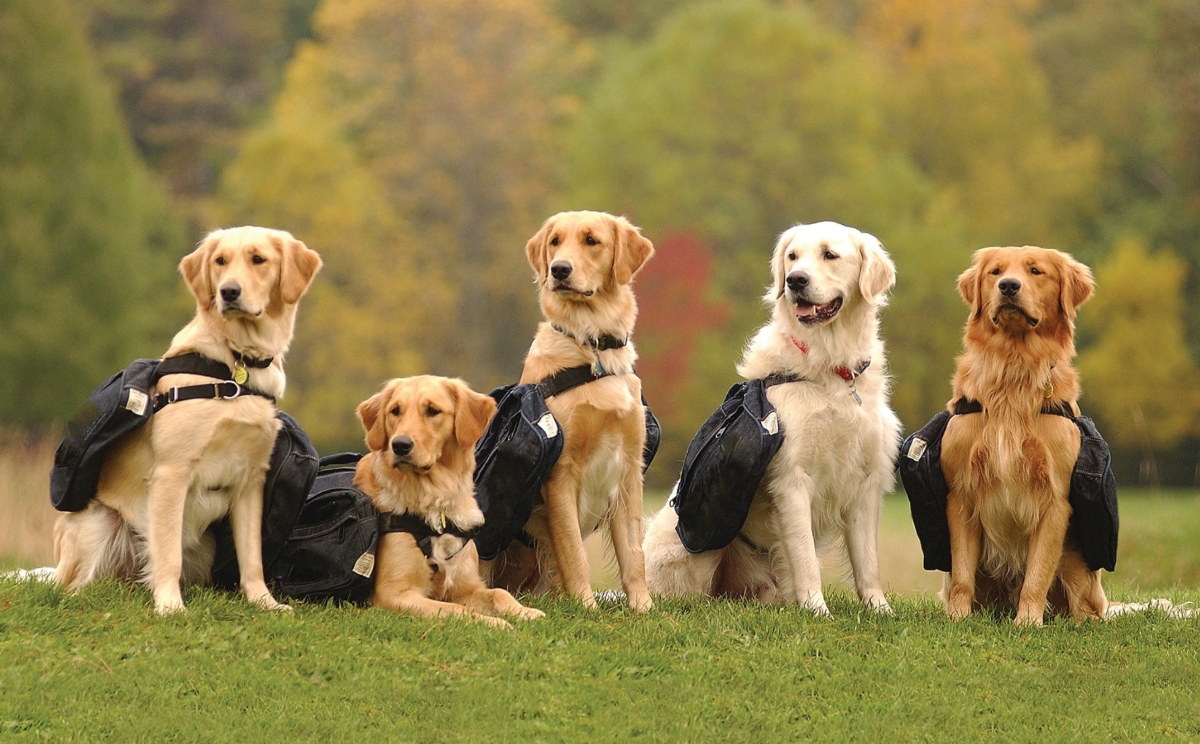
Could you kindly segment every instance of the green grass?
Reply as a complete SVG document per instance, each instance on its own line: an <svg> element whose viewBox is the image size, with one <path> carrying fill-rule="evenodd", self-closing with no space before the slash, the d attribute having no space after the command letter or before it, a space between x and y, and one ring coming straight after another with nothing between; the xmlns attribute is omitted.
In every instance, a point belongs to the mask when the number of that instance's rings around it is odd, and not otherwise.
<svg viewBox="0 0 1200 744"><path fill-rule="evenodd" d="M831 588L832 621L815 619L799 609L723 601L663 601L644 618L611 603L592 613L565 599L533 598L549 617L503 632L460 621L429 622L372 609L298 605L293 615L257 611L236 597L197 588L184 592L190 611L184 616L156 618L145 589L108 581L71 596L45 585L0 579L0 741L124 740L548 741L639 738L654 741L878 740L883 738L958 741L990 734L1005 740L1200 739L1200 618L1174 619L1156 612L1083 625L1060 618L1037 630L1016 629L1006 618L978 616L956 624L945 619L936 600L917 591L893 598L896 618L875 618L837 586ZM1169 498L1123 493L1119 572L1105 579L1110 598L1127 601L1166 595L1175 602L1200 601L1200 500L1191 494ZM903 500L888 499L882 541L904 554Z"/></svg>

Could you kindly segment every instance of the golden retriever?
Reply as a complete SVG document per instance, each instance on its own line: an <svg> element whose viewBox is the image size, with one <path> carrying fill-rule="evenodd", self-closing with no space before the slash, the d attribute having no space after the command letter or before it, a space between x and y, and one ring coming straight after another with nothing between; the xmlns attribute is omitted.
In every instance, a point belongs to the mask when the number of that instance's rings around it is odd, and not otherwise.
<svg viewBox="0 0 1200 744"><path fill-rule="evenodd" d="M460 616L508 628L500 614L528 620L544 616L541 611L525 607L503 589L487 589L481 577L475 544L463 534L481 526L485 518L474 500L474 446L497 408L493 398L473 392L460 380L426 376L392 380L357 408L369 451L357 465L355 484L370 497L381 513L416 515L438 535L430 536L429 558L422 550L417 537L408 531L381 533L376 552L372 605L427 617Z"/></svg>
<svg viewBox="0 0 1200 744"><path fill-rule="evenodd" d="M801 379L768 387L767 396L779 415L785 437L760 484L739 537L724 549L690 554L676 535L677 514L668 503L651 521L644 543L650 591L662 595L738 596L797 603L822 616L830 615L822 590L818 550L841 539L847 550L859 598L874 611L892 614L880 581L877 535L883 495L894 487L894 463L899 444L900 423L888 404L889 385L877 314L895 280L895 268L877 238L831 221L792 227L779 237L771 259L772 283L764 298L773 316L750 340L737 371L745 379L764 379L777 373Z"/></svg>
<svg viewBox="0 0 1200 744"><path fill-rule="evenodd" d="M115 444L103 467L96 496L85 511L63 514L55 526L56 582L74 590L108 574L132 579L140 574L152 590L156 612L163 614L184 610L180 583L206 583L212 567L214 544L207 527L229 513L244 596L253 603L272 609L287 609L273 598L263 579L261 532L263 488L279 423L270 399L248 394L234 399L187 400L169 404L153 415L148 423ZM255 226L212 231L180 265L180 270L197 303L196 316L175 336L164 358L197 352L249 377L244 386L278 399L285 391L283 360L292 338L297 306L322 264L319 255L285 232ZM156 391L162 393L172 387L212 382L212 378L184 374L162 376Z"/></svg>
<svg viewBox="0 0 1200 744"><path fill-rule="evenodd" d="M641 399L641 382L633 370L637 356L631 338L638 310L630 283L654 252L653 244L625 219L596 211L564 212L550 217L527 243L526 254L535 274L544 321L539 326L524 365L521 383L537 383L564 369L588 365L609 375L551 397L546 403L562 428L565 448L541 490L541 496L525 528L535 544L536 555L516 541L490 564L492 584L545 591L553 583L588 607L596 607L583 540L603 524L607 524L628 604L637 612L653 607L646 585L642 550L643 448L645 440L645 414Z"/></svg>
<svg viewBox="0 0 1200 744"><path fill-rule="evenodd" d="M1076 309L1091 296L1094 287L1090 269L1063 252L1028 246L983 249L975 253L972 266L958 278L958 290L971 309L964 335L965 353L960 357L953 381L954 400L965 398L980 402L983 413L953 416L943 438L941 464L950 488L947 506L952 568L942 594L948 616L959 619L981 606L1016 606L1015 623L1041 625L1048 601L1052 609L1080 617L1102 618L1108 606L1098 571L1089 570L1081 552L1068 535L1070 480L1081 442L1078 427L1066 417L1042 413L1043 407L1065 404L1078 416L1079 379L1071 361L1075 354L1073 337Z"/></svg>

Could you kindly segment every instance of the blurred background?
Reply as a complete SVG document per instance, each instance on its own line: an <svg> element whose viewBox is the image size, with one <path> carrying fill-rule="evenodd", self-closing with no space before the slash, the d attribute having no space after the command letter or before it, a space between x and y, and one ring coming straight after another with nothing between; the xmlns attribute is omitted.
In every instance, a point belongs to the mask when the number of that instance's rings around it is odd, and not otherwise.
<svg viewBox="0 0 1200 744"><path fill-rule="evenodd" d="M363 446L353 407L389 377L425 372L460 376L480 390L516 380L539 314L523 244L551 212L584 208L626 214L654 241L659 253L637 279L639 372L666 435L648 483L669 488L690 438L736 378L734 366L747 335L768 316L760 301L774 237L795 222L839 220L878 235L898 264L899 280L883 319L896 409L909 432L945 405L966 311L953 286L975 248L1030 243L1065 250L1094 267L1099 290L1079 316L1079 360L1086 396L1082 403L1112 444L1123 485L1195 487L1200 478L1200 5L1193 0L869 0L4 0L0 5L0 480L0 491L41 489L59 429L100 381L138 356L159 356L194 308L174 267L208 229L248 222L287 229L323 255L327 266L303 304L288 365L290 387L280 406L297 416L323 453Z"/></svg>

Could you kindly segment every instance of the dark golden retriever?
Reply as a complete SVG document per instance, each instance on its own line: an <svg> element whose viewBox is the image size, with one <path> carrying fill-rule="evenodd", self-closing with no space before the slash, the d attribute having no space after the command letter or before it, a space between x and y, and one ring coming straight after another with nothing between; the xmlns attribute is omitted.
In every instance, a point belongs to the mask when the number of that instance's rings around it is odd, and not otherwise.
<svg viewBox="0 0 1200 744"><path fill-rule="evenodd" d="M1102 618L1108 606L1098 571L1091 571L1068 532L1070 479L1080 446L1080 431L1069 418L1043 413L1043 407L1065 404L1078 416L1079 379L1070 361L1075 356L1074 323L1077 308L1091 296L1094 285L1090 270L1065 253L1029 246L982 249L975 254L972 266L959 277L958 290L971 309L964 336L965 353L960 357L953 381L954 398L979 400L983 413L953 416L944 436L941 463L950 488L947 507L953 565L942 592L946 610L952 618L963 618L975 608L987 606L1015 607L1017 624L1041 625L1046 608L1078 617Z"/></svg>

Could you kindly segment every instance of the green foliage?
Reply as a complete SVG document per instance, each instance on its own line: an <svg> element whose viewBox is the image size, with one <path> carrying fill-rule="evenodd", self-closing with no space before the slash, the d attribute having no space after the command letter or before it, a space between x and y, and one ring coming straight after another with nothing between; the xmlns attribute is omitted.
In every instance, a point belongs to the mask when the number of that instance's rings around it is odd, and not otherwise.
<svg viewBox="0 0 1200 744"><path fill-rule="evenodd" d="M1141 243L1127 239L1096 269L1097 296L1082 312L1085 328L1096 340L1079 358L1078 363L1088 395L1086 407L1096 410L1114 444L1126 447L1169 449L1186 437L1200 432L1200 371L1188 354L1183 336L1181 288L1185 279L1183 261L1169 253L1150 254Z"/></svg>
<svg viewBox="0 0 1200 744"><path fill-rule="evenodd" d="M133 357L159 355L186 310L178 299L178 279L171 274L181 246L180 224L137 160L111 97L68 10L57 0L11 0L0 11L0 266L0 418L5 424L28 427L70 417L100 380L125 366Z"/></svg>

